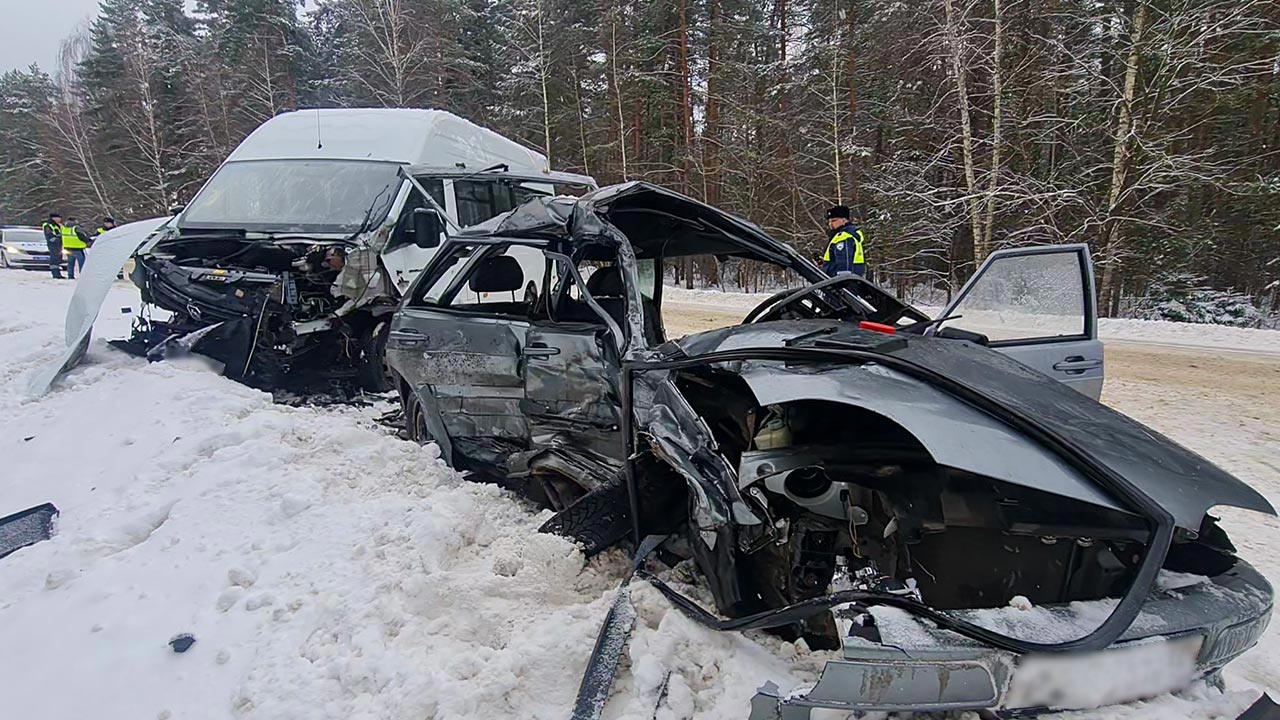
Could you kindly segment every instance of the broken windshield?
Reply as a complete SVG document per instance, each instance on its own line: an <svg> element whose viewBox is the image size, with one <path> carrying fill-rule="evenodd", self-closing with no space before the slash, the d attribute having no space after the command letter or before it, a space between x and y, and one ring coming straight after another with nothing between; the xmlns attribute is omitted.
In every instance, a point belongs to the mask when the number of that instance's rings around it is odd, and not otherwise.
<svg viewBox="0 0 1280 720"><path fill-rule="evenodd" d="M264 231L351 233L361 228L376 226L386 215L394 198L399 181L398 166L394 163L366 161L284 159L225 163L215 174L186 209L179 221L179 228L217 228Z"/></svg>

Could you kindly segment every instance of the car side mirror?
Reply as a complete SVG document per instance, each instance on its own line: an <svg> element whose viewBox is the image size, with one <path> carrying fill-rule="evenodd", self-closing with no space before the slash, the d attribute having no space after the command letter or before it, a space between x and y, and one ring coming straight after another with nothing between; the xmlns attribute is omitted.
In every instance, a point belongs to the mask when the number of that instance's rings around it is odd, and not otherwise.
<svg viewBox="0 0 1280 720"><path fill-rule="evenodd" d="M435 210L424 208L415 208L412 213L412 225L414 232L414 245L426 249L438 247L440 243L440 236L443 230L443 225L439 215Z"/></svg>

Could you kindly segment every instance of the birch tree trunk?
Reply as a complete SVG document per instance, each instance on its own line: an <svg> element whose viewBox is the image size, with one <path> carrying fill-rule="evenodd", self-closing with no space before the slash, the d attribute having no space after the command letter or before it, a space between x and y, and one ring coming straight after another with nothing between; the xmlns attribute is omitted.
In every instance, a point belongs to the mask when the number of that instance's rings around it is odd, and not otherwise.
<svg viewBox="0 0 1280 720"><path fill-rule="evenodd" d="M691 192L691 159L693 140L692 117L691 82L689 63L688 22L688 0L679 0L679 37L678 56L681 99L681 124L683 144L682 181L683 190L687 193Z"/></svg>
<svg viewBox="0 0 1280 720"><path fill-rule="evenodd" d="M383 107L412 107L427 91L427 87L418 76L420 69L432 61L432 48L427 39L415 36L412 9L402 0L356 0L352 5L356 20L362 32L362 41L356 44L356 55L360 60L359 67L345 69L354 84L362 87Z"/></svg>
<svg viewBox="0 0 1280 720"><path fill-rule="evenodd" d="M629 177L627 161L626 132L626 125L621 85L619 83L618 69L617 20L617 6L616 1L611 10L611 18L610 79L615 95L618 129L618 142L620 153L621 178L624 182Z"/></svg>
<svg viewBox="0 0 1280 720"><path fill-rule="evenodd" d="M719 180L718 173L719 151L719 127L720 89L719 76L722 70L719 60L720 42L720 0L709 0L710 30L707 52L708 62L708 71L705 107L705 128L702 140L704 149L703 156L703 180L705 201L714 205L719 202Z"/></svg>
<svg viewBox="0 0 1280 720"><path fill-rule="evenodd" d="M544 152L550 169L552 162L551 135L551 124L549 112L548 79L549 65L544 38L544 22L543 0L537 0L535 7L536 14L539 76L542 105L543 110Z"/></svg>
<svg viewBox="0 0 1280 720"><path fill-rule="evenodd" d="M1104 315L1111 316L1117 292L1118 268L1123 256L1123 228L1118 213L1127 180L1132 154L1133 111L1137 85L1138 63L1146 20L1147 6L1145 0L1140 0L1136 11L1130 36L1130 49L1127 57L1123 91L1114 136L1112 170L1107 212L1100 249L1103 267L1103 274L1100 292L1100 306Z"/></svg>
<svg viewBox="0 0 1280 720"><path fill-rule="evenodd" d="M1000 186L1002 139L1003 91L1002 60L1003 22L1001 0L994 0L994 12L993 69L992 75L993 95L992 144L991 166L983 227L983 235L980 241L975 237L975 265L982 262L993 250L992 241L996 196Z"/></svg>
<svg viewBox="0 0 1280 720"><path fill-rule="evenodd" d="M581 76L575 63L573 71L573 84L577 114L580 148L584 174L591 175L586 132L586 112L582 99L582 85Z"/></svg>
<svg viewBox="0 0 1280 720"><path fill-rule="evenodd" d="M833 41L832 46L833 53L830 77L831 85L831 92L829 113L831 122L834 178L837 204L843 204L842 157L840 146L839 82L840 52L840 44ZM838 17L839 1L833 4Z"/></svg>
<svg viewBox="0 0 1280 720"><path fill-rule="evenodd" d="M964 201L969 217L975 263L978 259L978 247L982 240L981 219L979 213L977 185L973 146L973 136L965 65L958 21L953 8L953 0L944 0L946 34L949 46L952 71L955 81L961 122L963 165L966 187L966 195Z"/></svg>

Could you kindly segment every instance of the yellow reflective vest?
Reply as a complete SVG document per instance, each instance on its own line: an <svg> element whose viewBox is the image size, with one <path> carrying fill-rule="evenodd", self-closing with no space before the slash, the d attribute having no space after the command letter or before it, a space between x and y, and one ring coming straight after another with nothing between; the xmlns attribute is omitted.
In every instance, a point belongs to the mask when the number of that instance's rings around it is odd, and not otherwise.
<svg viewBox="0 0 1280 720"><path fill-rule="evenodd" d="M64 249L69 250L85 249L87 245L79 236L77 227L64 225L61 229L62 244Z"/></svg>
<svg viewBox="0 0 1280 720"><path fill-rule="evenodd" d="M865 264L864 246L863 245L865 237L862 229L856 229L856 235L844 230L839 231L832 236L824 254L823 260L829 271L840 272L852 271L851 265Z"/></svg>

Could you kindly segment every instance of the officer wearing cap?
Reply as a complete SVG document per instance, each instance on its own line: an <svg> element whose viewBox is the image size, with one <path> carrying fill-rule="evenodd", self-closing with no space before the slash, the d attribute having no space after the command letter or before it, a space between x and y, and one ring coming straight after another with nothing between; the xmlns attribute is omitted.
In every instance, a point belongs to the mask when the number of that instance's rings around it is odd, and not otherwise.
<svg viewBox="0 0 1280 720"><path fill-rule="evenodd" d="M62 243L63 225L63 219L60 213L54 212L49 214L49 219L43 223L42 228L46 241L49 258L49 267L53 278L62 280L63 247Z"/></svg>
<svg viewBox="0 0 1280 720"><path fill-rule="evenodd" d="M850 207L842 205L837 205L830 208L826 214L828 221L830 237L823 257L824 269L832 276L842 273L851 273L865 278L864 232L852 223Z"/></svg>

